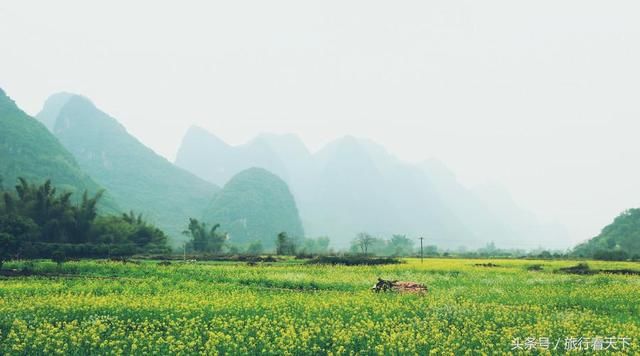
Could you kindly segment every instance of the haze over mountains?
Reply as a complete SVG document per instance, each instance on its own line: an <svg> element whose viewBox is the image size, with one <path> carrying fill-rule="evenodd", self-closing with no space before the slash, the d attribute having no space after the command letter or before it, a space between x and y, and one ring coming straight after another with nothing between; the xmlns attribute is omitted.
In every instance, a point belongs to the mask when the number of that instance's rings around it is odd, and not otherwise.
<svg viewBox="0 0 640 356"><path fill-rule="evenodd" d="M203 129L193 126L187 132L176 158L176 165L190 171L208 181L220 186L224 185L236 173L252 166L267 167L269 171L281 177L287 174L283 164L270 146L259 140L255 140L240 146L232 147Z"/></svg>
<svg viewBox="0 0 640 356"><path fill-rule="evenodd" d="M332 142L316 153L310 153L301 140L293 135L262 134L242 146L231 146L202 128L192 127L185 136L176 158L176 164L212 182L223 185L226 179L241 170L253 167L260 167L275 173L288 183L296 199L307 236L329 235L336 246L344 247L358 232L364 231L383 236L399 233L426 237L428 242L450 248L461 246L476 248L492 241L502 247L521 248L534 248L540 246L565 247L566 232L560 225L538 222L532 214L517 206L506 191L498 187L478 187L472 190L463 187L443 164L432 160L416 166L403 162L387 152L384 147L371 141L347 136Z"/></svg>
<svg viewBox="0 0 640 356"><path fill-rule="evenodd" d="M78 198L86 190L92 195L103 188L81 169L76 160L47 129L45 126L19 109L13 101L0 88L0 176L5 187L13 187L20 176L32 182L41 183L48 179L52 180L59 189L74 192L73 198ZM111 194L107 192L102 201L102 208L107 211L117 211L118 207Z"/></svg>
<svg viewBox="0 0 640 356"><path fill-rule="evenodd" d="M311 153L297 136L290 134L261 134L243 145L231 146L202 128L192 127L185 135L174 165L142 144L112 117L96 108L90 100L82 96L66 93L52 94L37 117L42 124L24 114L3 92L0 98L3 156L1 173L6 184L21 176L42 180L51 177L56 184L69 189L95 191L106 188L110 211L138 211L167 231L175 246L190 217L200 218L210 223L218 223L240 244L260 240L268 247L279 230L297 237L330 236L334 247L345 248L356 234L364 231L383 237L401 233L412 237L425 236L427 244L434 244L444 248L478 248L490 242L505 248L564 248L567 234L560 225L538 222L533 215L519 207L501 186L463 187L444 164L436 160L428 160L419 165L408 164L389 154L383 146L369 140L346 136L331 142L317 152ZM49 134L44 125L56 136Z"/></svg>
<svg viewBox="0 0 640 356"><path fill-rule="evenodd" d="M84 97L67 93L60 93L50 96L37 118L46 124L68 151L75 157L83 171L87 173L109 191L123 209L142 213L149 219L165 230L175 241L180 239L189 217L199 217L219 189L215 184L208 183L192 174L177 167L142 144L112 117L96 108L91 101Z"/></svg>

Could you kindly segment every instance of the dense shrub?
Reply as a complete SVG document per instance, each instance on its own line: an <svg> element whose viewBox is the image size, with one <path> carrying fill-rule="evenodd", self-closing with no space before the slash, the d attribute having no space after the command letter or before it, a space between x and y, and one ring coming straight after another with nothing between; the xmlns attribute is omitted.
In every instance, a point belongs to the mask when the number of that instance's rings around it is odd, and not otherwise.
<svg viewBox="0 0 640 356"><path fill-rule="evenodd" d="M597 260L614 261L620 261L629 259L629 255L624 251L620 250L599 250L595 252L594 251L593 258Z"/></svg>
<svg viewBox="0 0 640 356"><path fill-rule="evenodd" d="M598 270L591 269L589 265L586 263L579 263L579 264L569 267L561 268L557 271L564 273L571 274L586 275L595 274L599 272Z"/></svg>
<svg viewBox="0 0 640 356"><path fill-rule="evenodd" d="M79 202L74 203L69 192L58 193L49 180L41 185L31 184L22 178L15 188L15 192L4 191L0 200L0 233L15 239L16 245L3 253L16 258L53 258L63 255L70 258L93 257L127 256L139 253L168 253L167 238L161 230L143 220L141 216L131 213L118 216L98 216L97 203L103 197L101 192L90 198L85 191Z"/></svg>
<svg viewBox="0 0 640 356"><path fill-rule="evenodd" d="M403 262L398 259L394 258L375 257L359 256L320 256L311 260L307 261L308 264L321 264L344 265L350 266L359 265L375 265L398 264Z"/></svg>

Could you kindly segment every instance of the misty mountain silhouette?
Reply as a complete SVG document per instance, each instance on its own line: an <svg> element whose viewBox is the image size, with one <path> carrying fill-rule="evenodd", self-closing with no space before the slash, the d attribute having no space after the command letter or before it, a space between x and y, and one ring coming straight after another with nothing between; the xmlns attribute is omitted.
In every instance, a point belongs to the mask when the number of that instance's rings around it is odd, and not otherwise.
<svg viewBox="0 0 640 356"><path fill-rule="evenodd" d="M452 172L441 162L429 160L417 165L406 163L391 154L381 145L369 140L346 136L329 143L318 152L312 154L297 136L290 134L262 134L242 145L232 146L200 127L191 127L183 139L174 165L141 143L113 118L101 111L85 97L68 93L51 95L37 116L59 140L43 138L44 142L54 142L48 152L57 153L76 180L61 177L61 184L94 191L103 185L121 209L141 212L172 236L174 241L178 241L189 217L201 217L204 210L216 218L220 208L219 196L228 196L227 192L216 193L239 173L251 168L262 168L285 182L294 198L289 205L297 207L295 215L300 217L304 229L290 228L292 234L304 233L308 236L329 236L337 247L345 247L358 232L365 231L385 237L398 233L426 237L427 243L449 248L461 246L477 248L493 240L499 247L535 248L530 241L549 247L561 246L566 233L560 225L538 222L534 215L520 208L500 186L467 188L459 183ZM25 115L3 93L2 100L4 116ZM43 126L32 119L19 131L38 130L50 136ZM16 169L4 167L2 173L5 183L15 178ZM253 239L255 235L234 231L240 239ZM246 181L259 185L260 179ZM42 177L47 175L41 172L32 175ZM205 214L205 221L215 222Z"/></svg>
<svg viewBox="0 0 640 356"><path fill-rule="evenodd" d="M79 199L84 191L94 194L103 188L82 170L71 153L47 129L44 125L25 113L0 89L0 158L0 177L5 188L11 187L17 183L18 177L23 177L30 182L41 183L48 179L60 190L71 191L75 199ZM100 206L102 210L111 212L118 211L118 207L111 194L107 193L103 198Z"/></svg>
<svg viewBox="0 0 640 356"><path fill-rule="evenodd" d="M431 160L419 165L408 164L389 154L383 146L372 141L348 136L336 140L328 144L315 154L311 154L299 138L294 135L261 134L244 145L230 146L214 135L200 128L191 128L185 137L176 160L177 164L208 180L221 184L235 173L251 167L260 167L273 172L286 181L294 194L307 236L329 235L337 246L344 247L358 232L365 231L387 237L397 232L416 236L425 236L427 240L442 247L480 247L491 241L503 247L520 248L535 248L525 240L534 236L541 245L548 243L555 247L566 234L560 226L539 223L532 214L526 212L508 199L499 199L499 195L485 194L468 189L457 182L455 175L441 163Z"/></svg>
<svg viewBox="0 0 640 356"><path fill-rule="evenodd" d="M261 167L281 177L286 177L286 172L282 163L270 147L260 140L255 140L243 145L234 147L227 144L212 134L201 128L193 126L187 132L178 151L175 162L176 165L189 171L208 181L218 185L224 185L234 175L242 170L252 167Z"/></svg>
<svg viewBox="0 0 640 356"><path fill-rule="evenodd" d="M83 170L89 174L112 194L122 209L140 213L163 229L171 236L174 243L183 238L181 233L187 224L189 217L199 217L219 188L174 165L141 143L134 137L115 119L100 110L87 98L77 95L62 93L51 97L37 116L40 120L48 122L54 134L73 155Z"/></svg>

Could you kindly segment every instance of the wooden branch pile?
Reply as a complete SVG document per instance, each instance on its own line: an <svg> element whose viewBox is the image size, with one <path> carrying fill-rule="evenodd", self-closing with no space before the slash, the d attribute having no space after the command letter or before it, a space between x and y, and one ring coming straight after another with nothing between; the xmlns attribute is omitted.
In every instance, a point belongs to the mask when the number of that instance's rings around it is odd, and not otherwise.
<svg viewBox="0 0 640 356"><path fill-rule="evenodd" d="M426 286L422 284L414 282L405 281L389 280L385 280L378 277L378 281L372 288L372 290L377 293L380 292L388 292L386 291L405 293L417 293L421 294L429 292Z"/></svg>

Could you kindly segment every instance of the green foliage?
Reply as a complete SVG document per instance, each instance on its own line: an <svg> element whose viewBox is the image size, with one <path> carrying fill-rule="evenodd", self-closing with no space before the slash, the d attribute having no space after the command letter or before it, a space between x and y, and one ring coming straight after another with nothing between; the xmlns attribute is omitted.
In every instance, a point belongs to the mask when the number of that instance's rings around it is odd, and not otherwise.
<svg viewBox="0 0 640 356"><path fill-rule="evenodd" d="M632 256L640 253L640 209L636 208L627 210L614 219L614 221L603 229L599 235L584 243L577 246L573 251L573 255L585 257L591 257L604 260L625 260Z"/></svg>
<svg viewBox="0 0 640 356"><path fill-rule="evenodd" d="M246 250L246 253L252 255L258 255L263 253L264 252L264 248L261 241L254 241L250 242Z"/></svg>
<svg viewBox="0 0 640 356"><path fill-rule="evenodd" d="M423 247L423 255L426 256L437 256L439 255L438 251L438 247L435 245L428 245Z"/></svg>
<svg viewBox="0 0 640 356"><path fill-rule="evenodd" d="M239 173L231 179L214 199L209 209L205 212L203 220L210 223L220 223L229 234L231 241L235 244L243 244L252 241L261 241L265 248L274 248L274 236L283 231L293 238L302 237L304 234L295 201L288 188L286 183L276 176L263 169L257 168L252 168Z"/></svg>
<svg viewBox="0 0 640 356"><path fill-rule="evenodd" d="M167 237L163 231L144 220L141 214L137 215L132 212L118 216L110 216L98 217L92 227L89 235L92 243L103 244L110 246L109 256L124 256L136 253L164 253L169 252L167 245ZM122 246L127 246L130 252L122 251Z"/></svg>
<svg viewBox="0 0 640 356"><path fill-rule="evenodd" d="M413 250L414 241L406 237L406 235L393 235L391 239L388 243L388 248L393 256L407 256L412 254Z"/></svg>
<svg viewBox="0 0 640 356"><path fill-rule="evenodd" d="M182 233L190 237L187 247L191 250L202 253L212 253L216 254L221 252L227 238L226 234L219 233L216 231L220 226L219 224L215 224L209 229L206 223L200 222L196 219L190 218L189 221L188 229Z"/></svg>
<svg viewBox="0 0 640 356"><path fill-rule="evenodd" d="M99 192L91 199L85 192L80 203L76 204L71 201L71 192L65 192L58 194L56 189L52 185L50 179L41 185L28 183L24 178L19 178L19 183L15 188L15 193L9 192L4 192L4 204L0 209L0 214L7 223L12 222L12 230L22 225L22 229L26 229L30 221L39 227L38 240L46 242L60 242L81 243L87 237L88 227L97 215L97 203L103 193ZM9 227L5 227L5 232L9 232ZM16 234L18 232L14 231L10 233Z"/></svg>
<svg viewBox="0 0 640 356"><path fill-rule="evenodd" d="M316 255L324 255L329 253L330 238L323 236L314 239L312 238L304 238L299 249L299 253L305 254Z"/></svg>
<svg viewBox="0 0 640 356"><path fill-rule="evenodd" d="M276 242L276 255L294 255L296 252L296 244L294 240L288 237L287 232L281 232L277 235Z"/></svg>
<svg viewBox="0 0 640 356"><path fill-rule="evenodd" d="M8 214L5 212L0 213L0 232L6 233L17 238L20 241L35 241L40 234L40 228L31 218L15 214L15 213ZM2 211L2 205L0 205L0 211Z"/></svg>
<svg viewBox="0 0 640 356"><path fill-rule="evenodd" d="M103 192L96 193L92 198L85 192L79 202L74 203L70 192L58 193L49 180L40 185L30 183L21 177L14 192L3 192L0 204L0 232L13 237L18 241L19 247L15 252L16 256L37 258L50 257L56 251L68 256L79 257L95 257L111 255L112 248L124 255L147 252L161 253L168 251L166 244L167 239L162 231L144 221L140 215L136 216L132 213L119 216L99 216L97 209Z"/></svg>
<svg viewBox="0 0 640 356"><path fill-rule="evenodd" d="M62 250L58 249L53 252L51 256L51 260L59 265L59 266L67 260L67 258L65 252Z"/></svg>
<svg viewBox="0 0 640 356"><path fill-rule="evenodd" d="M0 232L0 270L5 261L10 259L13 255L17 253L18 247L19 246L18 239L14 236L4 232Z"/></svg>
<svg viewBox="0 0 640 356"><path fill-rule="evenodd" d="M625 260L629 259L629 255L626 251L620 250L598 250L593 253L593 258L597 260L612 261L618 261Z"/></svg>
<svg viewBox="0 0 640 356"><path fill-rule="evenodd" d="M361 254L367 256L412 256L415 252L414 241L405 235L397 234L392 235L390 239L385 239L373 236L365 232L363 232L356 235L356 236L351 242L349 252L353 254ZM432 255L437 255L437 247L433 246Z"/></svg>
<svg viewBox="0 0 640 356"><path fill-rule="evenodd" d="M351 245L350 252L355 254L358 253L365 255L390 256L406 256L412 253L413 242L404 235L393 235L391 239L387 240L373 236L365 232L360 233L352 240Z"/></svg>

